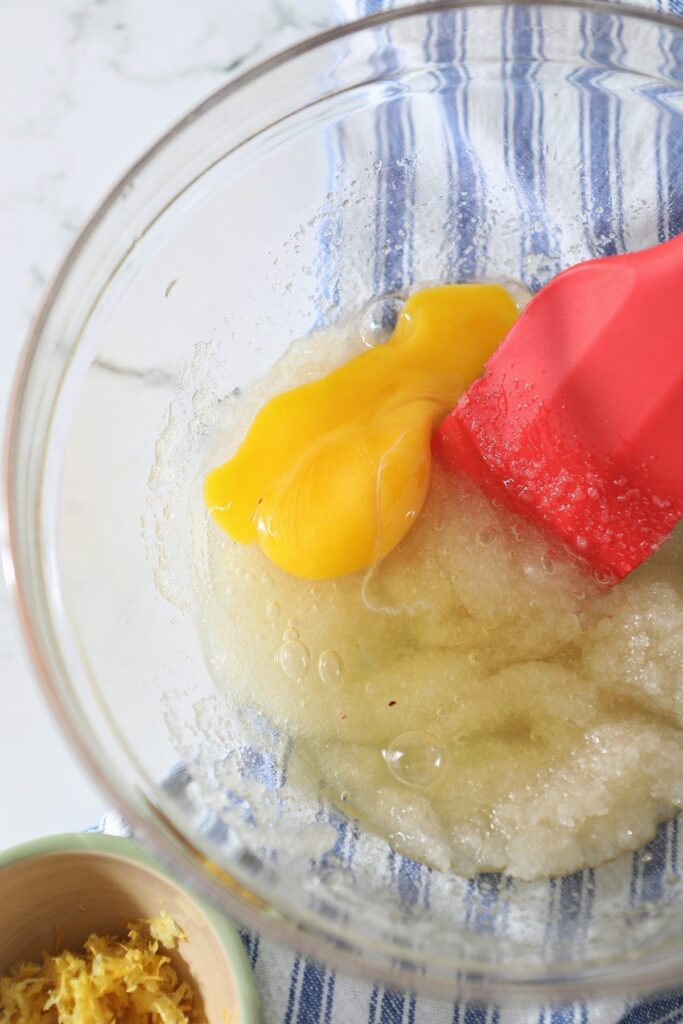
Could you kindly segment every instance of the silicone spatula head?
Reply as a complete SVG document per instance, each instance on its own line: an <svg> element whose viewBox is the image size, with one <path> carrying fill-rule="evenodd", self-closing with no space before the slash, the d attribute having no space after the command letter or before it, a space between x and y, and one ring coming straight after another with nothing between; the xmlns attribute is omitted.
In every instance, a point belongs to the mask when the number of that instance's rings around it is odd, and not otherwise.
<svg viewBox="0 0 683 1024"><path fill-rule="evenodd" d="M584 262L561 273L534 297L487 365L484 376L473 383L433 439L434 454L447 469L465 471L490 495L559 538L605 579L621 580L664 542L683 514L683 234L668 242L643 251Z"/></svg>

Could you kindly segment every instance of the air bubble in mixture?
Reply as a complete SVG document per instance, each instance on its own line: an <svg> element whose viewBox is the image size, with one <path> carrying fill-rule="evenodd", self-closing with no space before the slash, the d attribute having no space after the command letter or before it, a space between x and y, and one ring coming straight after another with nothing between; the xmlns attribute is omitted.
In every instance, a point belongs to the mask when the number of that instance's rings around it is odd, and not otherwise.
<svg viewBox="0 0 683 1024"><path fill-rule="evenodd" d="M400 734L383 753L387 767L396 780L407 785L423 788L428 786L435 780L443 761L443 752L438 740L429 733L417 731Z"/></svg>
<svg viewBox="0 0 683 1024"><path fill-rule="evenodd" d="M320 656L318 666L319 675L322 682L333 689L341 684L343 675L343 664L340 656L335 650L326 650Z"/></svg>
<svg viewBox="0 0 683 1024"><path fill-rule="evenodd" d="M492 527L486 527L477 532L476 539L477 543L485 547L493 543L496 536L496 530Z"/></svg>
<svg viewBox="0 0 683 1024"><path fill-rule="evenodd" d="M310 655L307 647L298 638L284 641L279 649L278 658L279 664L284 672L289 678L297 680L303 678L308 671L310 663Z"/></svg>
<svg viewBox="0 0 683 1024"><path fill-rule="evenodd" d="M388 340L394 329L405 300L397 295L387 295L372 300L366 307L361 317L359 328L360 337L364 345L371 348L384 343Z"/></svg>

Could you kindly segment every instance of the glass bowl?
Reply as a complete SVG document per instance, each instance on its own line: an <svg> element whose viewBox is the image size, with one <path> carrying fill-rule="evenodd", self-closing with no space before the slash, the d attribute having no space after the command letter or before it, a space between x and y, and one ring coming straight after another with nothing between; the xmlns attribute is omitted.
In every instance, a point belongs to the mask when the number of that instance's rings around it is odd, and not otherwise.
<svg viewBox="0 0 683 1024"><path fill-rule="evenodd" d="M210 444L217 401L263 374L295 338L359 309L372 298L430 281L512 278L535 290L561 267L583 258L654 244L683 228L683 28L672 19L622 7L544 3L434 3L370 17L295 47L223 88L184 119L133 167L88 223L56 277L34 322L14 396L8 446L9 577L13 576L25 632L44 690L75 747L136 832L168 867L221 909L268 935L365 977L443 997L541 999L644 992L683 981L683 885L679 871L676 821L661 829L648 848L604 868L534 885L487 874L471 881L437 873L395 854L322 798L298 794L286 772L291 745L258 714L231 721L221 704L189 608L188 520Z"/></svg>

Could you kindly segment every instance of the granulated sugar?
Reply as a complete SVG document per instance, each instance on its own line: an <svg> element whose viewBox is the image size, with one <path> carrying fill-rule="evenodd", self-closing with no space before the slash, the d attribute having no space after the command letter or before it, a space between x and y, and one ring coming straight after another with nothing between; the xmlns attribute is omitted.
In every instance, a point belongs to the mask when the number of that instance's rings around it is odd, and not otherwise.
<svg viewBox="0 0 683 1024"><path fill-rule="evenodd" d="M645 565L611 591L515 516L487 501L468 480L448 477L434 464L430 491L421 516L400 546L370 572L317 583L289 576L271 564L257 547L233 543L199 508L195 518L197 623L217 686L241 704L255 707L292 740L313 778L322 782L329 796L403 853L441 869L463 873L499 869L526 880L596 865L643 844L683 803L683 537L675 536ZM237 446L256 409L272 394L325 372L360 349L352 334L326 332L293 346L264 382L248 394L225 402L218 462Z"/></svg>

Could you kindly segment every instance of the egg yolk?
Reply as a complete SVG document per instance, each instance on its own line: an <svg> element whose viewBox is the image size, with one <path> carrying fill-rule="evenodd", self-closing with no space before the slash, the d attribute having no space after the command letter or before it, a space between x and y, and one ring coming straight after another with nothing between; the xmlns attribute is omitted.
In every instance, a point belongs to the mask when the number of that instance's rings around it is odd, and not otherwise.
<svg viewBox="0 0 683 1024"><path fill-rule="evenodd" d="M387 555L403 538L421 511L430 480L432 433L470 383L483 372L486 361L511 328L519 313L513 299L504 288L493 283L431 286L415 293L406 302L388 342L362 353L320 379L278 394L259 411L234 457L206 476L205 501L217 524L239 543L258 542L267 557L286 572L307 579L333 578L367 568Z"/></svg>

